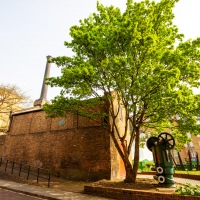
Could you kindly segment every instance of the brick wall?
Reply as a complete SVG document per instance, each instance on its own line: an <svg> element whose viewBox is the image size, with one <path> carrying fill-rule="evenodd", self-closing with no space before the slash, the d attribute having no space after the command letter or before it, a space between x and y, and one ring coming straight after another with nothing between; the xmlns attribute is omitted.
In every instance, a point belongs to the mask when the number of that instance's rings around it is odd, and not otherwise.
<svg viewBox="0 0 200 200"><path fill-rule="evenodd" d="M192 152L197 152L199 157L200 157L200 137L198 136L196 136L192 135L191 138L194 148L190 150L194 151Z"/></svg>
<svg viewBox="0 0 200 200"><path fill-rule="evenodd" d="M6 137L6 138L3 150L3 156L8 159L13 159L18 162L22 161L31 165L37 166L50 169L53 173L58 173L67 178L83 180L94 180L116 178L119 173L119 159L113 144L110 139L110 137L104 128L98 124L98 123L75 114L69 114L64 118L57 118L51 119L46 117L45 113L40 109L28 112L13 114L10 129ZM111 155L117 158L115 161L111 160Z"/></svg>

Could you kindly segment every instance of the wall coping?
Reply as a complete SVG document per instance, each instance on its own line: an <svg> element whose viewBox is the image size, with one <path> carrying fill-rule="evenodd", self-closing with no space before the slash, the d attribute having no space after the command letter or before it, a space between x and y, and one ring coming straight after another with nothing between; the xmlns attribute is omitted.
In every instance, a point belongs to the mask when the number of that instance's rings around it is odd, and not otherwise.
<svg viewBox="0 0 200 200"><path fill-rule="evenodd" d="M17 111L13 111L11 114L11 116L20 115L21 114L33 112L42 111L42 108L40 107L33 107L25 109L24 109Z"/></svg>

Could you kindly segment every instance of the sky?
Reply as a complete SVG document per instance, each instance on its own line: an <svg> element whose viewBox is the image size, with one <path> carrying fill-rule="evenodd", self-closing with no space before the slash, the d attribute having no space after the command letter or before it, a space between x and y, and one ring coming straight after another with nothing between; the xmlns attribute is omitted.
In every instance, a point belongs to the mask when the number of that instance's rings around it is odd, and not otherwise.
<svg viewBox="0 0 200 200"><path fill-rule="evenodd" d="M0 58L1 62L0 69L0 83L5 85L9 84L18 86L23 92L30 97L33 101L39 98L41 90L46 62L46 56L50 55L54 57L59 56L68 56L72 53L64 45L64 41L70 41L69 32L70 27L79 23L79 20L87 17L92 13L96 11L96 0L89 0L85 1L81 0L6 0L0 0ZM185 37L194 39L200 35L200 0L181 0L177 4L174 10L175 17L174 22L179 28L179 32L185 34ZM125 9L126 0L101 0L99 1L105 5L112 5ZM55 88L49 88L48 93L48 100L59 94L59 90ZM51 76L58 76L61 70L54 65L51 66Z"/></svg>

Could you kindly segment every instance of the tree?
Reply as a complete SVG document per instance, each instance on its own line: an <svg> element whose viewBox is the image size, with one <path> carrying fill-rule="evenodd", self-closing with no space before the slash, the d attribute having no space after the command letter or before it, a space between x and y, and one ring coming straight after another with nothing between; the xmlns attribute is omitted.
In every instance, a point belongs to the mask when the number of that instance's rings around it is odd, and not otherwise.
<svg viewBox="0 0 200 200"><path fill-rule="evenodd" d="M184 41L184 35L179 33L177 27L173 23L174 16L172 10L178 0L162 0L158 3L147 0L138 3L128 0L125 12L121 13L120 9L112 6L106 7L97 2L97 13L94 13L84 20L81 20L79 25L72 26L70 30L70 34L73 39L69 42L65 42L65 46L72 49L75 55L54 58L52 61L61 67L62 75L59 77L52 77L47 80L48 84L52 86L58 86L63 88L59 96L52 100L52 104L43 106L48 115L53 117L64 115L69 111L77 111L81 114L87 116L82 106L88 106L93 105L95 101L82 101L91 98L96 99L96 103L103 100L110 103L109 117L111 115L111 122L108 126L110 134L121 157L124 163L126 171L126 176L125 181L130 182L135 182L138 168L139 158L140 132L153 129L154 133L170 128L177 140L184 142L188 131L194 134L199 134L200 126L196 124L196 117L199 113L200 103L200 95L194 94L192 88L194 87L198 88L200 84L200 38ZM118 103L125 109L125 121L126 125L123 131L118 129L116 123L116 119L120 112L113 110L112 91L116 91ZM128 160L133 142L135 141L134 165ZM128 124L132 127L130 134L130 140L126 147L125 142ZM87 117L105 116L105 112Z"/></svg>
<svg viewBox="0 0 200 200"><path fill-rule="evenodd" d="M5 130L8 128L9 118L10 112L22 109L25 105L26 106L29 100L29 98L22 93L20 89L17 86L13 85L2 85L1 83L0 88L0 124L0 128Z"/></svg>

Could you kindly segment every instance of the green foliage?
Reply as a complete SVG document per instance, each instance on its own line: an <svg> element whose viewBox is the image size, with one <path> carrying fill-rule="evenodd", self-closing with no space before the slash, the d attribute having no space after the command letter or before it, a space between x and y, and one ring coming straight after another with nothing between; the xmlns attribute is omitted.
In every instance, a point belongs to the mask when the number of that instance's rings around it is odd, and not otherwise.
<svg viewBox="0 0 200 200"><path fill-rule="evenodd" d="M149 161L145 163L148 169L149 168L150 168L155 165L153 161Z"/></svg>
<svg viewBox="0 0 200 200"><path fill-rule="evenodd" d="M178 194L185 195L200 196L200 187L199 185L193 186L192 184L188 183L186 185L178 187L175 192Z"/></svg>
<svg viewBox="0 0 200 200"><path fill-rule="evenodd" d="M146 159L147 160L140 161L139 164L139 169L142 171L151 171L149 172L153 171L150 169L155 166L154 161L150 161ZM134 160L132 160L132 164L134 164Z"/></svg>
<svg viewBox="0 0 200 200"><path fill-rule="evenodd" d="M155 166L154 161L150 161L146 162L143 162L142 167L143 167L142 171L148 171L152 172L151 168Z"/></svg>
<svg viewBox="0 0 200 200"><path fill-rule="evenodd" d="M53 77L47 80L47 83L53 87L56 86L63 88L60 95L53 100L51 105L46 105L44 108L49 115L53 117L63 115L68 111L75 111L84 116L102 118L106 116L105 112L96 112L94 116L87 112L87 109L83 109L86 100L91 98L96 100L101 105L107 101L110 105L109 115L111 116L112 126L110 130L114 130L118 131L116 125L116 120L120 113L115 111L112 101L113 97L112 91L116 91L118 103L125 109L124 117L127 124L130 123L132 128L131 135L131 139L126 151L125 146L123 151L116 145L121 156L124 160L128 157L134 139L139 137L141 129L146 130L154 130L155 134L168 128L172 130L176 139L183 143L187 140L187 131L197 135L200 131L200 125L196 125L196 117L200 112L200 95L195 95L192 90L193 87L199 87L200 83L200 38L193 40L183 41L185 35L178 33L178 27L173 24L173 20L174 16L172 10L175 4L179 0L162 0L157 3L154 1L144 0L140 2L135 2L131 0L127 0L127 6L125 12L122 13L120 9L113 6L107 7L97 2L97 13L91 14L88 18L81 20L79 25L72 26L70 30L71 41L65 42L65 46L72 49L74 56L68 57L66 56L54 58L51 60L61 68L62 75L59 77ZM127 125L123 130L121 129L116 138L112 137L117 145L117 140L123 143L127 134ZM140 138L136 143L135 148L139 149ZM87 108L94 106L87 104Z"/></svg>
<svg viewBox="0 0 200 200"><path fill-rule="evenodd" d="M65 42L65 46L72 49L75 54L73 57L58 57L53 59L54 63L61 67L62 73L62 77L50 78L47 82L52 86L59 86L63 88L60 97L56 97L53 101L53 105L48 106L47 112L50 113L51 109L60 116L61 110L66 110L66 103L71 106L74 102L79 103L84 99L101 97L105 93L109 93L114 90L118 91L122 98L124 105L129 112L130 122L134 127L143 125L145 127L154 128L159 130L169 128L176 132L178 128L177 137L180 133L185 135L189 130L195 134L199 134L200 128L196 126L195 116L199 113L199 95L194 95L191 88L199 86L200 69L199 64L200 53L199 49L200 45L200 38L183 42L183 35L178 33L178 28L174 25L172 21L174 17L172 9L176 1L172 0L163 0L157 3L146 0L139 3L127 1L127 8L125 12L121 13L120 9L112 6L106 7L97 2L97 8L98 12L94 13L84 20L80 20L80 25L72 26L70 30L72 41ZM174 125L174 120L178 122L178 127ZM55 104L59 109L55 110ZM178 115L178 119L173 118ZM175 48L175 42L178 44Z"/></svg>
<svg viewBox="0 0 200 200"><path fill-rule="evenodd" d="M188 171L187 167L185 171L180 171L182 170L175 169L175 174L185 174L194 175L198 175L199 176L200 175L200 171L196 171L194 168L192 171Z"/></svg>

